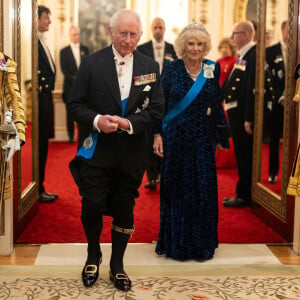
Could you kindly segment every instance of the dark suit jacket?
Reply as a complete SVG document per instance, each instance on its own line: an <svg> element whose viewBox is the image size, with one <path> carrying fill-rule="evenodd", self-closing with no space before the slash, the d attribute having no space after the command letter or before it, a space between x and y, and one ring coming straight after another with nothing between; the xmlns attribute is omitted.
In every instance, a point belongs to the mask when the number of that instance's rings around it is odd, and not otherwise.
<svg viewBox="0 0 300 300"><path fill-rule="evenodd" d="M238 64L238 59L231 74L227 78L224 83L222 87L222 92L226 103L237 101L238 106L237 107L240 113L242 124L244 121L253 122L254 118L254 101L255 97L254 93L255 83L256 52L256 51L256 44L245 54L239 67L235 66ZM244 68L240 65L244 64Z"/></svg>
<svg viewBox="0 0 300 300"><path fill-rule="evenodd" d="M68 97L75 78L78 70L74 56L70 45L60 50L60 62L62 73L64 74L63 91L63 98L64 102L67 102ZM80 57L82 60L82 57L89 54L89 49L85 46L81 44L80 45Z"/></svg>
<svg viewBox="0 0 300 300"><path fill-rule="evenodd" d="M52 99L52 92L55 87L55 80L56 70L52 71L49 61L43 46L38 38L38 73L39 95L39 103L38 101L39 109L39 114L41 119L43 118L49 120L46 122L40 122L39 131L40 141L41 139L41 135L45 135L50 138L54 136L54 111ZM55 70L55 65L53 61L54 68Z"/></svg>
<svg viewBox="0 0 300 300"><path fill-rule="evenodd" d="M38 72L38 76L39 90L45 92L51 92L55 87L55 75L56 69L53 73L45 51L39 39L38 41L38 67L39 71ZM53 64L55 68L54 61L53 63Z"/></svg>
<svg viewBox="0 0 300 300"><path fill-rule="evenodd" d="M176 59L177 57L176 53L172 44L165 42L164 57L164 64L168 61ZM153 59L154 59L154 53L152 40L138 46L137 49L137 50L150 57Z"/></svg>
<svg viewBox="0 0 300 300"><path fill-rule="evenodd" d="M135 51L133 55L133 71L131 88L124 117L128 119L132 125L134 134L130 135L126 132L105 134L103 133L99 134L96 148L93 156L89 161L90 164L101 166L110 166L113 162L115 156L121 156L130 161L134 172L142 172L145 168L145 160L147 148L145 136L148 127L163 117L164 99L160 83L159 66L157 62L139 52ZM112 47L110 46L99 51L84 57L77 74L67 105L68 110L73 114L75 120L83 129L85 138L93 129L93 121L98 114L104 115L106 114L122 116L121 99L117 75ZM79 141L79 148L83 142Z"/></svg>
<svg viewBox="0 0 300 300"><path fill-rule="evenodd" d="M270 47L266 48L266 60L269 66L269 68L271 72L274 84L274 86L276 94L276 98L277 102L278 100L282 95L285 87L285 66L282 52L281 45L282 44L278 43Z"/></svg>

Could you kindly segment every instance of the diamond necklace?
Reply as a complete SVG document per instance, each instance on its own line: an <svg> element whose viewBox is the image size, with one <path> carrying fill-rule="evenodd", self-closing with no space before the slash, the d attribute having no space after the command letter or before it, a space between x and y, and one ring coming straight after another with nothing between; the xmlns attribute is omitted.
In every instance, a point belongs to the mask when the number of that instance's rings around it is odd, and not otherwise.
<svg viewBox="0 0 300 300"><path fill-rule="evenodd" d="M199 72L195 74L190 72L187 67L185 63L185 68L190 77L194 79L198 77L202 69L202 67L203 63L201 61L200 68Z"/></svg>

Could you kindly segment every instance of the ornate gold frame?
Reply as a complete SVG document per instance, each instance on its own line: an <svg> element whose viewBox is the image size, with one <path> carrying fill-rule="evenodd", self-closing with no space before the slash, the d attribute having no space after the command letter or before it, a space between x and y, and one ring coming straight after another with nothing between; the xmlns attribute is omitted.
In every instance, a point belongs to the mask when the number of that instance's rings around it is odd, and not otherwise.
<svg viewBox="0 0 300 300"><path fill-rule="evenodd" d="M261 163L263 113L264 87L265 45L266 4L266 0L259 0L257 9L259 29L258 27L258 38L257 49L259 53L256 66L256 98L254 135L253 152L252 193L253 200L282 222L287 224L287 196L286 191L288 183L289 175L291 171L291 154L295 152L296 147L292 138L295 134L297 120L296 117L294 104L292 100L294 88L293 72L296 58L293 54L294 45L296 41L293 40L293 32L295 32L297 24L293 24L293 20L297 20L294 0L289 0L289 36L286 79L286 100L284 112L283 148L282 153L282 176L281 195L279 196L260 183Z"/></svg>
<svg viewBox="0 0 300 300"><path fill-rule="evenodd" d="M22 192L21 187L21 156L20 151L17 156L17 164L16 173L18 180L17 188L14 191L14 202L17 207L15 210L15 225L17 232L22 230L18 230L18 224L22 224L22 219L29 211L37 200L38 196L38 114L37 116L38 110L37 76L38 64L38 55L37 20L37 0L31 0L32 8L32 39L31 43L32 51L32 120L32 180L26 188ZM21 8L20 0L15 0L17 3L17 10L16 23L17 25L15 29L15 40L14 47L18 64L18 77L20 81L22 64L21 56L20 19L20 6Z"/></svg>
<svg viewBox="0 0 300 300"><path fill-rule="evenodd" d="M0 1L0 18L1 22L0 31L0 51L3 52L4 48L4 31L3 26L4 28L3 19L3 1Z"/></svg>

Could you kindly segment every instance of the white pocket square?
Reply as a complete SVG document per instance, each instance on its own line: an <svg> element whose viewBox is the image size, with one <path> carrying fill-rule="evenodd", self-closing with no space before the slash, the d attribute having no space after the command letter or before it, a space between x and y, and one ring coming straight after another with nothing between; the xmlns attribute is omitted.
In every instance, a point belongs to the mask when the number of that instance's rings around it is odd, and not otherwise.
<svg viewBox="0 0 300 300"><path fill-rule="evenodd" d="M151 86L150 85L146 85L144 89L142 90L146 92L147 92L151 90Z"/></svg>

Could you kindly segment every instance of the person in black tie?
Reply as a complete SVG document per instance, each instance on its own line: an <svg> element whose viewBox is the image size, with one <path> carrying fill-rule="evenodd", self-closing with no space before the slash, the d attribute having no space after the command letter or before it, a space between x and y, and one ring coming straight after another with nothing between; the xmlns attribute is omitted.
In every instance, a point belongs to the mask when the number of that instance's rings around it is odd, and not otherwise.
<svg viewBox="0 0 300 300"><path fill-rule="evenodd" d="M269 176L268 181L271 183L276 183L279 169L279 145L280 139L282 135L283 126L284 104L285 76L286 54L287 50L288 34L288 21L284 21L281 25L282 40L272 46L266 48L266 60L269 66L273 80L274 84L275 97L272 105L272 109L270 114L269 127L270 138L269 143Z"/></svg>
<svg viewBox="0 0 300 300"><path fill-rule="evenodd" d="M139 15L134 11L122 9L112 16L109 30L113 45L84 57L80 66L66 107L73 115L75 120L83 130L83 136L79 143L77 155L70 163L70 168L74 179L78 186L82 201L81 219L87 240L87 259L82 272L83 284L88 287L95 283L99 275L99 265L103 259L99 242L103 224L102 217L107 214L112 216L111 236L112 244L109 278L114 284L116 288L126 291L131 289L131 281L125 272L123 264L123 258L130 235L134 233L134 218L133 211L138 191L146 166L146 159L147 145L146 136L148 128L161 120L164 110L164 100L163 93L161 88L159 66L157 62L135 50L137 44L142 33L142 28Z"/></svg>
<svg viewBox="0 0 300 300"><path fill-rule="evenodd" d="M79 28L75 26L71 26L69 30L70 44L62 49L61 48L60 55L60 63L62 72L64 75L63 89L63 93L62 98L66 105L70 92L72 86L77 73L77 71L81 62L82 57L89 54L89 49L85 46L80 43L80 32ZM69 142L72 143L74 142L74 121L71 116L67 111L66 115L68 136L69 138ZM81 136L80 127L78 129L79 133L79 137Z"/></svg>
<svg viewBox="0 0 300 300"><path fill-rule="evenodd" d="M145 43L138 46L137 50L154 59L159 63L160 67L160 73L162 73L164 65L167 61L171 61L178 58L177 57L175 50L172 44L169 43L164 40L165 29L165 23L163 19L156 17L152 22L151 28L153 39ZM160 166L159 162L160 158L154 154L153 149L153 142L154 140L152 131L150 129L149 136L149 147L147 167L147 175L148 181L145 186L151 190L156 190L156 185L159 179L159 170Z"/></svg>
<svg viewBox="0 0 300 300"><path fill-rule="evenodd" d="M50 15L51 13L49 8L40 4L38 7L38 80L39 90L38 99L39 129L39 202L52 202L59 197L57 194L47 193L44 186L45 172L46 163L48 151L48 142L49 138L54 137L54 112L52 96L52 92L55 86L55 76L56 72L55 65L50 52L48 48L44 33L49 30L49 25L51 24Z"/></svg>
<svg viewBox="0 0 300 300"><path fill-rule="evenodd" d="M235 24L232 34L232 38L237 46L239 57L229 75L222 86L222 91L225 102L224 108L227 112L230 125L237 163L239 178L236 187L236 197L226 198L223 201L223 207L241 207L250 205L251 197L252 150L253 138L252 134L254 118L254 99L255 77L256 55L256 46L253 40L255 31L252 23L248 21L242 21Z"/></svg>

